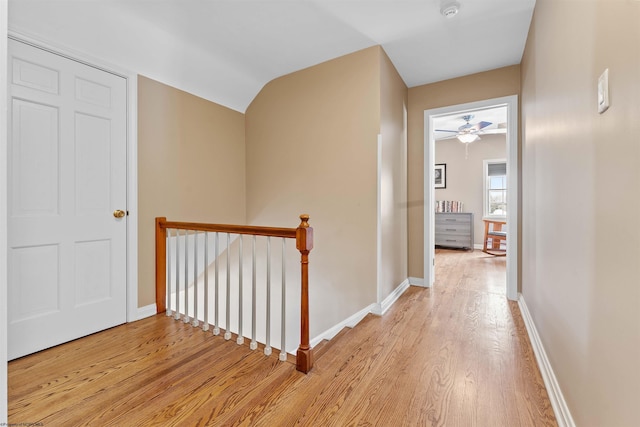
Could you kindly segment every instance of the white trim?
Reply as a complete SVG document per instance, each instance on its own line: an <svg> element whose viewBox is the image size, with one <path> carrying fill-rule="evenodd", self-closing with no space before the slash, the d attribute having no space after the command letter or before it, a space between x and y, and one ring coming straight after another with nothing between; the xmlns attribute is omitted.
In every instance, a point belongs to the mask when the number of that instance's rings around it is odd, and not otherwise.
<svg viewBox="0 0 640 427"><path fill-rule="evenodd" d="M548 394L559 427L576 427L550 362L545 351L541 340L522 294L519 294L518 303L527 332Z"/></svg>
<svg viewBox="0 0 640 427"><path fill-rule="evenodd" d="M127 323L139 319L137 312L143 308L138 308L138 183L137 166L138 162L137 155L138 151L137 138L137 75L132 75L127 79L128 115L128 147L127 160L127 210L128 214L127 221Z"/></svg>
<svg viewBox="0 0 640 427"><path fill-rule="evenodd" d="M423 237L424 241L424 258L423 262L424 268L425 287L432 287L435 279L435 226L434 203L435 199L434 190L434 185L430 184L435 182L434 172L435 164L435 142L433 133L429 130L434 128L433 118L431 117L430 110L425 110L424 115L425 137L423 171L424 169L424 233Z"/></svg>
<svg viewBox="0 0 640 427"><path fill-rule="evenodd" d="M484 247L484 245L482 244L473 243L475 244L473 246L474 250L482 250Z"/></svg>
<svg viewBox="0 0 640 427"><path fill-rule="evenodd" d="M400 200L408 200L408 149L407 126L408 121L407 116L407 108L405 104L403 111L403 123L404 127L403 134L401 160L402 158L401 173L401 189ZM402 274L402 276L408 276L408 210L405 210L403 215L401 217L401 259L404 263Z"/></svg>
<svg viewBox="0 0 640 427"><path fill-rule="evenodd" d="M518 108L518 95L514 95L507 98L507 151L507 200L509 200L509 208L507 214L507 256L506 254L507 284L506 295L508 299L515 301L518 299L518 256L519 246L518 225L519 221L518 212L518 205L520 200L520 196L518 188L518 154L519 150L518 141L518 125L519 121Z"/></svg>
<svg viewBox="0 0 640 427"><path fill-rule="evenodd" d="M346 327L352 328L360 322L367 314L371 313L375 305L376 304L371 304L338 324L323 332L314 338L310 340L310 345L312 348L324 340L330 340L342 330Z"/></svg>
<svg viewBox="0 0 640 427"><path fill-rule="evenodd" d="M413 286L426 287L424 284L424 280L423 278L409 277L408 280L410 285Z"/></svg>
<svg viewBox="0 0 640 427"><path fill-rule="evenodd" d="M35 47L92 67L117 75L126 79L132 76L138 76L133 72L126 67L106 61L87 52L76 49L66 44L44 40L41 36L20 28L14 25L10 25L8 32L8 37L17 41L31 45Z"/></svg>
<svg viewBox="0 0 640 427"><path fill-rule="evenodd" d="M8 20L8 0L0 0L0 172L0 220L0 341L0 425L6 425L8 417L8 406L7 339L8 335L7 304L8 289L7 274L7 194L7 158L8 149L7 120L8 116L7 91L7 61L8 53L7 48Z"/></svg>
<svg viewBox="0 0 640 427"><path fill-rule="evenodd" d="M377 138L377 218L376 243L377 241L376 250L376 279L377 291L376 301L380 301L382 297L382 219L382 135L378 133Z"/></svg>
<svg viewBox="0 0 640 427"><path fill-rule="evenodd" d="M132 321L139 320L153 316L157 314L157 308L155 303L142 307L139 307L136 312L136 315L134 319L130 320L130 322Z"/></svg>
<svg viewBox="0 0 640 427"><path fill-rule="evenodd" d="M374 306L371 312L376 315L381 316L385 314L388 310L397 300L410 286L408 279L405 279L401 284L397 286L395 290L391 292L389 296L381 303L374 304Z"/></svg>
<svg viewBox="0 0 640 427"><path fill-rule="evenodd" d="M11 28L8 32L9 38L16 40L84 64L124 78L127 83L127 210L129 214L127 220L127 300L126 321L131 322L137 320L138 306L138 224L137 205L138 201L137 188L137 74L120 66L108 63L87 53L75 50L71 47L58 44L53 44L21 31Z"/></svg>
<svg viewBox="0 0 640 427"><path fill-rule="evenodd" d="M355 327L367 314L372 313L376 315L383 315L408 288L409 288L411 280L419 281L423 279L409 278L403 281L381 304L373 303L332 327L310 340L310 345L312 348L322 341L331 339L346 327L351 328Z"/></svg>
<svg viewBox="0 0 640 427"><path fill-rule="evenodd" d="M507 174L508 178L507 189L507 197L510 202L507 217L507 278L506 295L508 299L516 301L518 297L518 267L517 263L518 255L518 202L519 198L518 185L518 95L503 97L433 109L424 111L424 242L424 275L427 279L427 286L432 286L434 279L434 263L435 259L434 242L434 196L433 191L435 156L435 142L433 134L430 130L434 128L434 118L459 112L459 113L492 107L507 106Z"/></svg>

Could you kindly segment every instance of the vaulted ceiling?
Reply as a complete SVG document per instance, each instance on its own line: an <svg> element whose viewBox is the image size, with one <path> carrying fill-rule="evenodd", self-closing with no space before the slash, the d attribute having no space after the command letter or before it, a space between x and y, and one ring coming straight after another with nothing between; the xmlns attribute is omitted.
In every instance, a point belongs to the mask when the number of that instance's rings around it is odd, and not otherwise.
<svg viewBox="0 0 640 427"><path fill-rule="evenodd" d="M243 112L264 85L275 78L370 46L381 45L408 86L412 87L519 63L521 59L536 0L459 0L459 14L447 20L440 12L441 0L21 0L9 0L9 23L10 29L23 35L92 56L130 71L144 75L239 111Z"/></svg>

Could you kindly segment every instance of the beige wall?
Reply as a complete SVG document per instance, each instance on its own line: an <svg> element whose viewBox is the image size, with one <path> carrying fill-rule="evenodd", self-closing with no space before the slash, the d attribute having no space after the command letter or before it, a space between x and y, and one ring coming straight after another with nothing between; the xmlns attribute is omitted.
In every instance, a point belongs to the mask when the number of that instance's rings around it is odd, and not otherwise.
<svg viewBox="0 0 640 427"><path fill-rule="evenodd" d="M484 236L483 209L484 175L484 160L506 159L506 134L489 134L482 136L480 140L468 145L468 158L465 158L465 146L456 139L450 139L437 141L435 147L435 163L446 163L446 189L435 189L435 200L456 200L464 202L464 212L474 212L474 243L482 245Z"/></svg>
<svg viewBox="0 0 640 427"><path fill-rule="evenodd" d="M415 87L409 89L408 130L408 187L409 271L409 276L424 278L424 208L424 110L512 95L520 94L520 69L518 65L508 67L436 83Z"/></svg>
<svg viewBox="0 0 640 427"><path fill-rule="evenodd" d="M380 130L382 145L381 150L380 191L381 257L379 268L381 276L379 280L380 286L379 302L383 301L391 292L407 278L407 203L406 161L407 139L407 87L384 51L380 48L381 102Z"/></svg>
<svg viewBox="0 0 640 427"><path fill-rule="evenodd" d="M246 113L247 220L250 224L296 227L299 213L310 213L310 223L315 229L314 248L310 255L310 331L312 338L375 301L376 297L376 274L377 138L380 120L380 48L374 47L281 77L268 83L249 106Z"/></svg>
<svg viewBox="0 0 640 427"><path fill-rule="evenodd" d="M638 406L640 399L640 229L637 224L640 210L640 142L640 1L593 1L577 3L565 0L538 0L522 66L523 166L523 264L522 291L576 425L583 426L638 426ZM604 114L598 115L596 91L598 76L609 67L611 108Z"/></svg>
<svg viewBox="0 0 640 427"><path fill-rule="evenodd" d="M138 305L142 307L155 302L154 217L164 216L171 220L245 224L245 168L244 115L234 111L144 77L140 75L138 82L138 249Z"/></svg>

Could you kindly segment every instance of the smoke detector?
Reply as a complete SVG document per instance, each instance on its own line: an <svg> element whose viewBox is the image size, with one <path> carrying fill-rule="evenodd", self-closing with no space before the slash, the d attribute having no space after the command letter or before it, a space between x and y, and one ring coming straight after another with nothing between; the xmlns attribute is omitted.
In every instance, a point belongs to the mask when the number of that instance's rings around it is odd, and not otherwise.
<svg viewBox="0 0 640 427"><path fill-rule="evenodd" d="M457 15L459 11L460 5L457 1L446 1L446 0L441 3L441 7L440 12L444 17L450 19Z"/></svg>

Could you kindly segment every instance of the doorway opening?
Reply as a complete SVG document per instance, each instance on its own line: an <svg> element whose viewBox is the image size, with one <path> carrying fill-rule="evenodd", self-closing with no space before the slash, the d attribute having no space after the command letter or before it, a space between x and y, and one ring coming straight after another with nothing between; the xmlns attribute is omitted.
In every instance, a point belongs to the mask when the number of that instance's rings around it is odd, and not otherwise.
<svg viewBox="0 0 640 427"><path fill-rule="evenodd" d="M512 96L450 106L425 111L424 194L425 205L424 244L424 268L425 286L429 287L433 285L435 280L435 238L436 186L442 189L442 175L444 168L440 164L436 167L436 140L451 138L459 141L477 139L474 135L482 137L482 134L501 133L506 134L506 147L504 159L506 163L506 189L503 196L508 203L508 208L495 209L496 202L492 206L482 194L477 196L482 198L483 209L475 212L476 222L481 223L489 217L502 216L505 221L507 255L506 256L506 296L512 300L517 300L518 218L518 139L517 135L518 123L517 96ZM464 157L469 158L473 155L473 143L458 144L458 149L465 151ZM504 120L496 116L493 121L481 117L489 112L495 112L504 115ZM455 127L451 126L453 119L462 120L462 124ZM450 183L453 178L450 167L446 178ZM472 237L472 247L478 243L478 237ZM474 234L478 236L485 232L481 224L482 229ZM442 174L436 179L436 169Z"/></svg>

